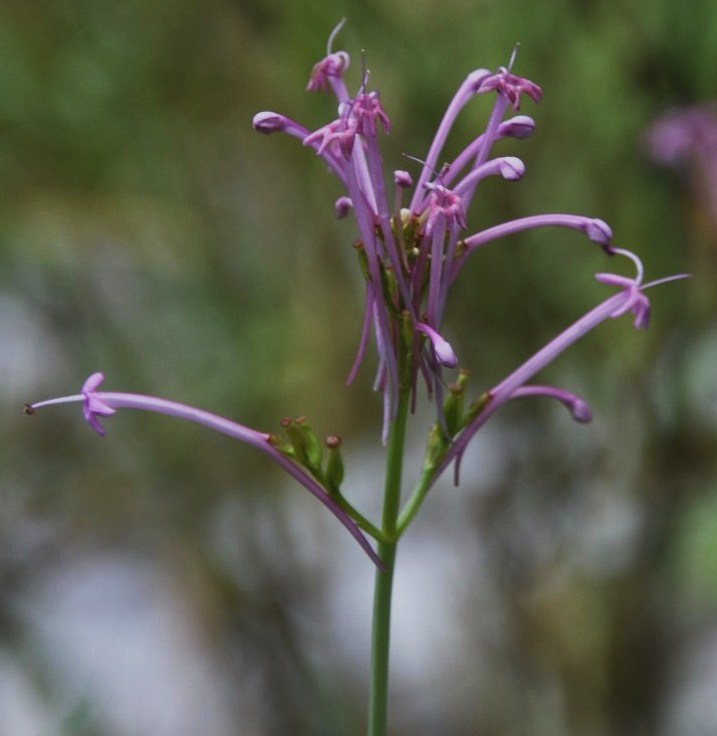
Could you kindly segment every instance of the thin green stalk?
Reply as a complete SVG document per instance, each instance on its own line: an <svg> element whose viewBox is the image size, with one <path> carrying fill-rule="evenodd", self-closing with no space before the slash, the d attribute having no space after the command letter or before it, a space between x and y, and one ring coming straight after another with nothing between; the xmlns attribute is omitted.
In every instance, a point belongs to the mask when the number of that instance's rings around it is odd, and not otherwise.
<svg viewBox="0 0 717 736"><path fill-rule="evenodd" d="M338 491L332 491L331 496L342 510L346 511L361 529L367 533L377 541L380 542L389 541L387 535L372 523L364 516Z"/></svg>
<svg viewBox="0 0 717 736"><path fill-rule="evenodd" d="M386 736L387 730L391 610L393 581L397 542L396 526L400 505L404 446L409 400L409 390L402 390L399 395L396 417L391 427L388 442L385 487L382 520L382 530L386 541L379 542L378 553L384 568L375 572L369 716L368 736Z"/></svg>
<svg viewBox="0 0 717 736"><path fill-rule="evenodd" d="M432 485L435 473L435 468L433 465L431 468L424 470L419 481L400 514L396 526L396 531L399 538L414 519L422 505L428 492Z"/></svg>

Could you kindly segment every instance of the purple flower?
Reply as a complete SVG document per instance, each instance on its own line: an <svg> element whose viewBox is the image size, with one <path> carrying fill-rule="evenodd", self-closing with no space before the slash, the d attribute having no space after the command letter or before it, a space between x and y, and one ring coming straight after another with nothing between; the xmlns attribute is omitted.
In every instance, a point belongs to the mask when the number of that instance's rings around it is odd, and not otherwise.
<svg viewBox="0 0 717 736"><path fill-rule="evenodd" d="M336 206L336 214L343 217L352 210L359 234L358 252L366 279L365 312L358 352L348 380L356 376L372 332L378 349L378 366L374 385L384 397L384 440L395 411L400 390L411 390L414 404L419 376L423 378L429 394L434 394L440 417L444 382L442 372L459 364L454 352L441 333L450 288L469 258L483 246L512 233L543 227L565 227L581 232L611 255L612 230L602 220L577 215L545 214L524 217L474 233L467 232L467 212L481 180L491 175L517 182L526 171L522 160L511 156L491 158L492 145L500 138L522 139L531 135L536 124L526 114L505 118L509 110L518 111L524 95L537 104L543 96L538 85L513 73L514 52L510 65L493 72L482 68L470 73L456 91L436 131L406 207L402 198L414 179L407 171L387 172L379 147L379 133L390 131L390 122L377 91L367 89L367 72L355 97L350 97L343 79L350 62L347 52L332 52L332 44L342 24L331 34L326 57L313 68L308 87L311 91L333 91L338 103L338 117L312 132L276 112L261 112L254 117L254 128L263 133L284 132L301 139L321 157L347 190ZM484 129L471 139L455 160L438 171L438 161L457 116L475 96L494 94L493 106ZM395 186L391 197L385 186L390 179Z"/></svg>
<svg viewBox="0 0 717 736"><path fill-rule="evenodd" d="M342 28L346 21L345 17L339 22L330 35L327 44L326 57L317 63L312 70L307 87L307 91L327 91L330 86L338 98L342 100L347 98L348 94L343 79L343 75L350 63L349 55L345 52L332 53L333 41Z"/></svg>
<svg viewBox="0 0 717 736"><path fill-rule="evenodd" d="M437 332L427 325L420 322L417 322L416 329L426 335L430 341L437 361L440 365L452 368L457 366L458 360L450 344Z"/></svg>
<svg viewBox="0 0 717 736"><path fill-rule="evenodd" d="M717 227L717 106L713 103L690 106L669 110L655 120L648 130L645 138L649 154L656 163L678 169L685 169L690 173L696 198L705 204L711 215L713 222Z"/></svg>
<svg viewBox="0 0 717 736"><path fill-rule="evenodd" d="M106 435L100 419L113 415L117 409L125 408L138 409L167 415L193 422L229 436L253 447L268 456L324 504L342 523L376 564L381 564L372 548L355 523L308 471L284 452L284 444L274 435L260 432L209 412L183 404L147 395L127 393L98 391L104 379L103 373L94 373L85 381L80 394L61 397L26 405L25 412L31 415L38 409L52 405L73 402L81 402L85 419L100 436Z"/></svg>
<svg viewBox="0 0 717 736"><path fill-rule="evenodd" d="M568 410L574 420L580 423L590 423L593 417L592 412L589 406L582 398L567 390L551 386L539 385L527 385L519 388L514 391L510 398L514 399L527 396L544 396L555 399L564 405Z"/></svg>
<svg viewBox="0 0 717 736"><path fill-rule="evenodd" d="M646 141L651 157L658 163L668 166L677 166L705 156L717 157L717 105L704 104L672 109L659 116L652 124L647 132Z"/></svg>
<svg viewBox="0 0 717 736"><path fill-rule="evenodd" d="M355 245L365 282L365 308L358 349L348 380L355 378L373 334L379 358L373 387L383 394L383 437L385 442L399 405L403 414L396 426L403 430L409 397L414 409L419 377L437 404L437 421L431 432L420 482L394 530L403 529L436 479L453 462L457 483L461 459L472 438L495 412L508 401L536 396L552 398L566 407L576 422L590 422L593 416L585 400L564 388L528 383L572 344L607 319L632 313L637 330L649 325L650 304L645 291L655 285L685 276L679 275L644 284L642 263L632 252L612 246L612 229L601 219L571 214L533 214L495 225L474 233L468 232L467 213L481 180L493 175L514 182L524 177L525 164L514 156L491 157L492 145L501 138L525 139L536 128L532 118L521 114L506 118L509 111L518 112L524 95L537 104L543 96L538 85L513 73L514 52L509 65L494 72L481 68L468 74L449 103L423 162L417 177L404 170L386 171L379 145L379 133L389 133L391 125L378 91L367 89L369 76L365 71L358 92L351 98L344 77L350 62L348 53L331 49L342 22L329 37L326 56L314 66L306 89L333 93L338 102L338 116L313 132L282 114L267 111L256 114L252 126L263 134L282 132L296 138L322 158L346 191L334 204L336 217L354 216L359 238ZM487 245L509 235L546 226L576 230L609 254L629 258L637 269L634 279L611 273L596 274L597 281L619 290L583 316L466 408L463 395L468 373L459 370L457 382L449 384L446 402L443 370L457 368L459 358L441 330L451 287L470 257ZM344 475L338 437L325 442L329 457L304 418L282 422L288 442L194 407L147 395L99 391L104 376L96 372L85 381L80 394L51 399L26 406L27 414L47 406L70 402L81 402L85 419L101 437L106 433L102 422L122 408L140 409L191 421L239 440L263 452L321 501L343 524L377 565L382 564L362 533L362 528L380 542L395 541L365 518L342 497L339 487ZM493 95L492 108L483 130L470 139L453 161L439 168L438 161L457 116L476 95Z"/></svg>
<svg viewBox="0 0 717 736"><path fill-rule="evenodd" d="M98 396L97 390L104 380L103 374L98 372L91 375L85 382L82 387L83 407L83 414L85 419L96 432L101 436L105 436L105 429L97 417L105 417L113 415L116 411Z"/></svg>
<svg viewBox="0 0 717 736"><path fill-rule="evenodd" d="M636 265L636 277L630 278L614 274L599 274L595 277L602 283L619 288L619 292L606 299L566 329L500 382L482 396L478 403L479 409L444 454L433 476L434 481L451 462L455 460L455 478L458 483L460 460L468 444L478 431L499 408L510 400L522 397L539 395L551 397L563 403L577 422L589 422L592 417L589 407L582 399L563 389L545 386L535 386L528 383L536 374L553 361L568 348L607 319L619 317L631 311L635 318L633 324L636 329L645 329L649 323L650 306L648 298L644 292L650 288L670 281L687 278L688 274L679 274L643 284L643 267L639 258L629 251L615 248L613 253L629 258Z"/></svg>

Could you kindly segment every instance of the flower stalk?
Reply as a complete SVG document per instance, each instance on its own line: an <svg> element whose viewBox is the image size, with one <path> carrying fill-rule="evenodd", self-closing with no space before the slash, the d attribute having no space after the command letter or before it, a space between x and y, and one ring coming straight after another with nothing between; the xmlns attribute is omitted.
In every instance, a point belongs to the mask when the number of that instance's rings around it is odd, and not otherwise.
<svg viewBox="0 0 717 736"><path fill-rule="evenodd" d="M260 432L215 414L184 404L152 396L130 393L98 391L104 379L103 373L94 373L86 381L80 394L60 397L25 405L25 413L34 414L37 410L50 406L67 403L82 403L84 416L89 425L102 437L106 433L100 419L112 416L119 409L137 409L162 414L189 421L201 425L251 446L268 456L328 508L356 540L370 558L380 567L379 558L352 518L303 466L288 455L292 452L286 450L283 442L271 434ZM299 436L303 442L306 435L299 430ZM308 454L300 459L305 461L309 459Z"/></svg>
<svg viewBox="0 0 717 736"><path fill-rule="evenodd" d="M26 405L27 414L57 404L81 402L86 421L101 437L106 433L102 422L120 409L130 408L164 414L199 424L231 437L262 452L326 506L357 541L376 566L375 570L368 736L386 736L388 722L391 609L397 546L437 481L452 464L455 484L459 482L461 460L476 434L503 405L512 400L540 397L559 401L577 423L590 423L593 413L585 400L565 388L529 382L578 340L609 319L631 314L636 330L649 325L650 304L645 291L659 284L686 277L682 274L643 284L643 264L633 252L614 246L612 228L601 219L573 214L532 214L470 233L467 222L468 209L483 179L496 175L512 183L522 178L526 167L517 156L490 157L493 144L501 138L526 139L535 131L534 119L518 113L525 95L535 104L543 98L540 86L513 73L515 51L507 68L476 70L467 75L449 103L424 160L408 156L422 166L416 177L404 170L386 171L378 139L392 127L378 91L368 89L369 75L365 71L353 98L344 79L351 60L347 52L332 50L343 20L330 36L325 57L314 66L306 89L331 93L338 103L338 116L313 132L280 113L265 111L254 115L253 128L264 135L282 131L319 155L346 191L333 204L337 218L353 214L358 239L354 245L364 282L364 310L356 356L347 378L351 383L364 361L373 335L378 357L373 388L383 396L382 437L386 454L381 522L374 523L359 512L343 494L344 468L341 437L331 436L322 443L304 417L283 420L283 436L260 432L201 409L160 398L138 394L101 391L102 373L89 376L80 393ZM609 255L630 259L635 268L635 277L600 272L595 278L618 291L583 315L496 384L468 400L469 377L442 328L452 286L467 264L484 246L512 235L546 226L574 229ZM423 464L405 503L402 496L406 434L409 415L415 410L420 382L436 406L435 420L428 433ZM492 107L485 126L450 163L437 170L439 159L457 117L475 97L492 94ZM375 552L365 535L378 542ZM452 383L445 377L456 369Z"/></svg>
<svg viewBox="0 0 717 736"><path fill-rule="evenodd" d="M375 572L371 657L371 665L368 726L368 736L385 736L388 722L388 707L391 617L393 584L399 534L397 525L400 508L405 440L410 394L405 388L400 394L395 420L392 422L387 449L382 522L382 530L386 538L378 546L378 554L382 564Z"/></svg>

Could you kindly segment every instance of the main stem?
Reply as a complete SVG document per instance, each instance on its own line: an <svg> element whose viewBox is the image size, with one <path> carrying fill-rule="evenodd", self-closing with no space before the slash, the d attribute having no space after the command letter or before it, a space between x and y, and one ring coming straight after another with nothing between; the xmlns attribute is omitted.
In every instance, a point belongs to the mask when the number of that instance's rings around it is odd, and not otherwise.
<svg viewBox="0 0 717 736"><path fill-rule="evenodd" d="M387 730L391 610L392 592L397 542L397 521L400 509L402 473L405 435L409 402L409 390L400 391L396 415L389 434L382 520L382 530L387 540L378 544L378 553L383 565L383 570L377 569L375 575L369 715L368 736L386 736Z"/></svg>

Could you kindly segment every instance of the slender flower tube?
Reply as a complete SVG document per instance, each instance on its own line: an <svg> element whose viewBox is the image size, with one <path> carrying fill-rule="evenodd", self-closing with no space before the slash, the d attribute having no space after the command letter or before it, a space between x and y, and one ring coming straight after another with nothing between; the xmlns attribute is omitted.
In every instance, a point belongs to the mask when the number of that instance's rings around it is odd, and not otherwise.
<svg viewBox="0 0 717 736"><path fill-rule="evenodd" d="M82 402L84 417L94 431L104 437L105 431L100 419L113 415L117 409L128 408L163 414L190 421L234 438L257 449L268 456L311 493L335 515L377 565L381 564L376 554L353 520L338 505L321 486L305 469L294 462L279 449L280 443L273 435L257 431L209 412L183 404L147 395L98 390L104 379L103 373L94 373L85 381L80 394L50 399L26 405L25 412L32 415L36 410L53 405L75 402Z"/></svg>
<svg viewBox="0 0 717 736"><path fill-rule="evenodd" d="M630 251L615 248L614 253L631 259L636 265L637 274L634 279L612 274L597 274L596 278L602 283L618 287L620 291L602 302L557 336L493 388L486 392L480 410L447 450L434 475L434 481L451 462L455 460L455 479L458 483L460 460L468 444L478 431L501 406L511 399L533 394L549 395L561 401L568 407L576 421L585 422L590 420L591 414L586 404L573 395L557 389L525 385L534 376L573 344L609 318L617 318L629 312L634 315L633 325L637 329L646 329L649 323L650 305L645 290L670 281L687 278L689 274L679 274L643 284L643 267L638 257Z"/></svg>
<svg viewBox="0 0 717 736"><path fill-rule="evenodd" d="M501 138L524 139L532 135L536 124L528 115L516 114L525 95L537 104L543 98L540 86L513 73L515 50L508 66L494 72L480 68L468 74L451 99L426 154L417 177L385 167L379 146L379 133L389 133L390 121L377 90L368 89L369 75L364 71L358 91L352 98L343 79L349 66L349 54L332 48L343 21L330 36L326 56L313 67L307 89L333 93L338 103L338 117L312 132L281 114L263 111L254 116L253 127L263 133L283 132L302 141L323 160L345 188L347 195L336 200L335 211L338 217L354 214L359 238L357 250L366 282L363 324L356 357L348 379L353 380L365 356L370 334L374 335L378 356L374 387L383 393L384 416L383 437L386 442L402 388L410 390L415 408L418 378L422 377L429 395L433 394L438 407L442 407L443 370L459 365L455 352L441 334L450 288L469 258L488 243L511 234L542 227L563 227L579 231L612 255L612 229L600 219L570 214L537 214L499 224L473 234L466 232L468 209L483 178L497 175L514 182L522 178L526 168L521 160L513 156L491 158L492 145ZM437 171L440 157L456 119L476 96L494 95L492 108L484 126L452 161ZM385 182L393 180L390 202ZM403 209L403 196L409 204Z"/></svg>
<svg viewBox="0 0 717 736"><path fill-rule="evenodd" d="M449 164L445 168L442 178L445 185L449 186L453 180L479 153L485 145L486 135L481 133ZM517 115L499 124L497 132L497 139L507 138L524 139L530 137L535 130L535 121L527 115Z"/></svg>
<svg viewBox="0 0 717 736"><path fill-rule="evenodd" d="M593 417L592 412L588 404L581 398L575 394L569 391L551 386L537 385L530 385L520 387L513 392L511 399L514 399L527 396L544 396L555 399L564 405L568 410L574 420L580 423L590 423Z"/></svg>

